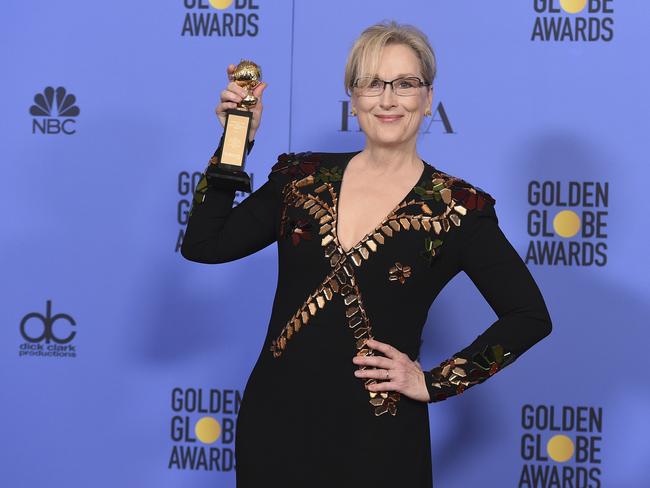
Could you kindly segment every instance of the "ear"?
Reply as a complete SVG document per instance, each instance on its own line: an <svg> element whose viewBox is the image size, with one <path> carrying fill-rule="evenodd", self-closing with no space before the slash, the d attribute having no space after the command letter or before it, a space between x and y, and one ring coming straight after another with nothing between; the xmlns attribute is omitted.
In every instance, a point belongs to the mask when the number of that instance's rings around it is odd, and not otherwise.
<svg viewBox="0 0 650 488"><path fill-rule="evenodd" d="M433 110L432 104L433 102L433 86L432 84L429 88L427 95L427 106L431 108L432 112Z"/></svg>
<svg viewBox="0 0 650 488"><path fill-rule="evenodd" d="M350 110L352 110L356 108L356 105L357 99L353 92L350 96L349 106Z"/></svg>

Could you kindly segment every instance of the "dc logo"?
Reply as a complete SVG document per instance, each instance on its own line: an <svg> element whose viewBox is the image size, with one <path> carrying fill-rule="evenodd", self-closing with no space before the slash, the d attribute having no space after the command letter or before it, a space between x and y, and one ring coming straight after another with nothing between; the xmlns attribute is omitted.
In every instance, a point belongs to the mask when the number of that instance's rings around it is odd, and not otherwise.
<svg viewBox="0 0 650 488"><path fill-rule="evenodd" d="M35 311L24 316L20 324L20 333L25 340L32 343L38 343L44 341L49 344L52 341L58 344L65 344L70 342L76 336L76 331L72 331L64 338L55 335L54 328L55 322L63 320L68 322L72 326L77 326L75 321L69 314L61 313L52 316L52 309L51 300L47 300L46 311L46 316ZM37 336L30 335L27 331L28 324L30 324L29 328L33 334L35 328L41 334ZM31 325L40 322L39 326Z"/></svg>

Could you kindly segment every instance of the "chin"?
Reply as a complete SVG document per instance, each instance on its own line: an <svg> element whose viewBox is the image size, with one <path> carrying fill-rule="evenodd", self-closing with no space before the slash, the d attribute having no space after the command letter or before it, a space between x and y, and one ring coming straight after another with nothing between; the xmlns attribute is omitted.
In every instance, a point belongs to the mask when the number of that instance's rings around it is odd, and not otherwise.
<svg viewBox="0 0 650 488"><path fill-rule="evenodd" d="M405 143L406 141L405 139L401 138L389 138L383 137L385 138L379 138L372 141L375 144L379 146L398 146Z"/></svg>
<svg viewBox="0 0 650 488"><path fill-rule="evenodd" d="M401 131L387 131L383 130L381 131L377 131L372 139L372 142L381 145L398 145L405 142L409 139L408 135Z"/></svg>

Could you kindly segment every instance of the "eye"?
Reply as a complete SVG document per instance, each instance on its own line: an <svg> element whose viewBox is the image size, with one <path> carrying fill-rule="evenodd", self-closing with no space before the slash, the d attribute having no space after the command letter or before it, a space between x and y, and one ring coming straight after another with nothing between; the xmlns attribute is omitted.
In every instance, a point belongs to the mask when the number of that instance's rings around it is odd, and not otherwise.
<svg viewBox="0 0 650 488"><path fill-rule="evenodd" d="M398 80L398 87L401 88L417 88L419 85L419 80L415 78L405 78Z"/></svg>
<svg viewBox="0 0 650 488"><path fill-rule="evenodd" d="M371 80L370 80L367 86L370 88L378 88L380 87L382 83L379 79L375 78Z"/></svg>

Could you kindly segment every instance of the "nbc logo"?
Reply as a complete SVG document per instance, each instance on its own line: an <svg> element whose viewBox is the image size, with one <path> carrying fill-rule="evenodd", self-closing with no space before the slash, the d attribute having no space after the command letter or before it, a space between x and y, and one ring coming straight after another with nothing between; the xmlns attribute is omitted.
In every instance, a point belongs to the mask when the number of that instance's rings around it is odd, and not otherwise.
<svg viewBox="0 0 650 488"><path fill-rule="evenodd" d="M62 133L69 135L76 133L75 125L77 121L73 118L78 116L80 112L79 108L76 104L76 98L72 93L67 93L64 87L54 88L48 85L42 93L37 93L34 97L34 104L30 106L29 113L33 116L32 127L32 133L49 134L58 134Z"/></svg>

